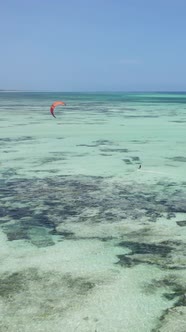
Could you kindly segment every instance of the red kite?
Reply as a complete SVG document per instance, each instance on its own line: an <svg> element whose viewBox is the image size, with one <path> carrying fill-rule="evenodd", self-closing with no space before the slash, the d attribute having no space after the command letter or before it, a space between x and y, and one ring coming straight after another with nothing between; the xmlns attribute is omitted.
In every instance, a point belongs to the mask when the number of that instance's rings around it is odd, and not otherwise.
<svg viewBox="0 0 186 332"><path fill-rule="evenodd" d="M54 113L55 107L61 105L65 106L66 104L64 102L60 101L57 101L53 103L50 108L50 111L53 117L55 117Z"/></svg>

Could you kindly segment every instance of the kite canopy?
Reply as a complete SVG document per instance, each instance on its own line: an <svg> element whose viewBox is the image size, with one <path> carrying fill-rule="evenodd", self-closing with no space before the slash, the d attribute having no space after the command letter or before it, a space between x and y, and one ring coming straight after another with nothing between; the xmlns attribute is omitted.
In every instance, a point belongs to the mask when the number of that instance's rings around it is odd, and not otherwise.
<svg viewBox="0 0 186 332"><path fill-rule="evenodd" d="M60 105L64 106L67 105L63 102L61 101L57 101L53 103L50 108L50 111L53 117L55 117L54 112L55 108Z"/></svg>

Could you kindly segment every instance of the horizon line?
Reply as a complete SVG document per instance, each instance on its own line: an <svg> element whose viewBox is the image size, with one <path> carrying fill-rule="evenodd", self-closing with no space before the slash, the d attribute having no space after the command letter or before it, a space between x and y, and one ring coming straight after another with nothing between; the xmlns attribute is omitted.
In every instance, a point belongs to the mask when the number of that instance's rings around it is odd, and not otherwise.
<svg viewBox="0 0 186 332"><path fill-rule="evenodd" d="M186 90L86 90L74 91L50 90L33 90L27 89L29 90L17 89L0 89L0 92L29 92L48 93L46 92L53 93L186 93Z"/></svg>

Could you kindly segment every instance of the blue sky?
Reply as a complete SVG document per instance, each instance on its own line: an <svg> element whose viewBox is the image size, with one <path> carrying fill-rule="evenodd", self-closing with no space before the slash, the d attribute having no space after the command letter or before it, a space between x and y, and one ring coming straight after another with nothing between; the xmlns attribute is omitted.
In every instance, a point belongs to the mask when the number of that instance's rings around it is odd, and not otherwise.
<svg viewBox="0 0 186 332"><path fill-rule="evenodd" d="M166 91L179 90L186 91L186 0L181 0L1 0L0 9L0 26L1 30L0 39L0 89L48 90L55 91Z"/></svg>

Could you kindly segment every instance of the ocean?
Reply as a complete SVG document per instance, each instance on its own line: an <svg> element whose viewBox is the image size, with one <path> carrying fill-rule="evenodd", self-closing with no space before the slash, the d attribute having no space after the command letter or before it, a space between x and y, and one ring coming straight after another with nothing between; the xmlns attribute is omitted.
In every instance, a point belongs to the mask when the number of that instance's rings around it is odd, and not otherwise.
<svg viewBox="0 0 186 332"><path fill-rule="evenodd" d="M186 145L186 93L126 93L122 92L112 93L10 92L0 91L0 98L0 248L0 332L52 332L186 332ZM50 105L57 100L65 101L66 106L56 107L54 119L50 113Z"/></svg>

